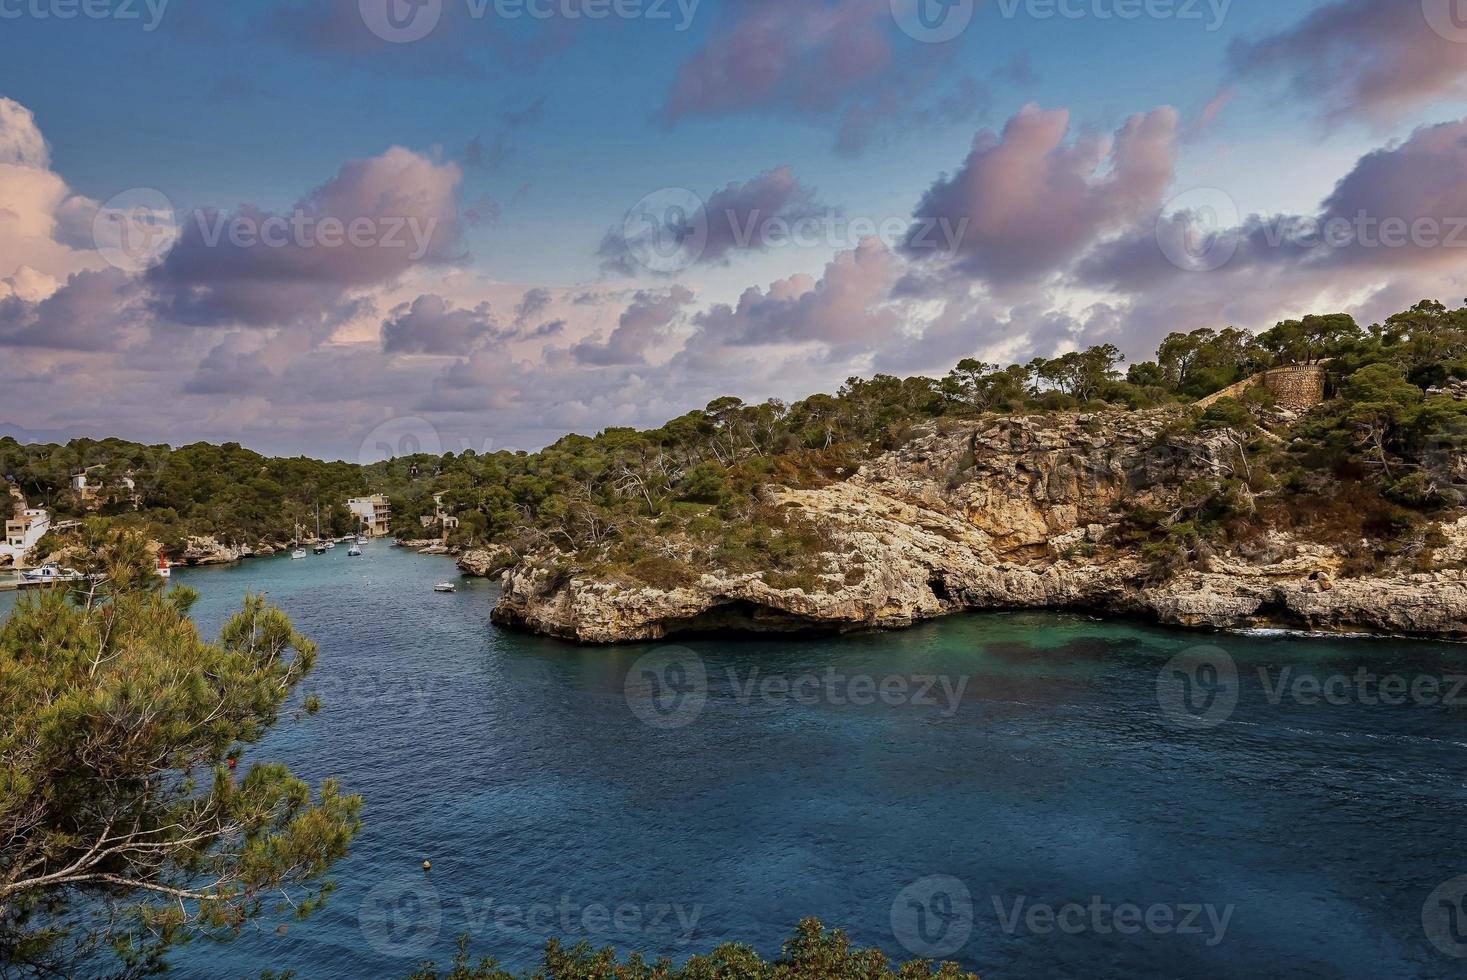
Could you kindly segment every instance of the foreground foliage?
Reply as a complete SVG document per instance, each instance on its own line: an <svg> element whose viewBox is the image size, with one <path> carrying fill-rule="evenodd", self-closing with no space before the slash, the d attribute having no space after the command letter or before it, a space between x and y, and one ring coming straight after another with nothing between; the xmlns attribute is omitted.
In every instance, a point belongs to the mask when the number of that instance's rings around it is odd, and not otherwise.
<svg viewBox="0 0 1467 980"><path fill-rule="evenodd" d="M315 791L278 763L258 762L237 773L230 762L270 729L287 697L312 667L316 651L282 613L250 595L214 644L202 641L187 615L197 595L183 587L164 593L142 539L113 531L85 564L100 577L24 597L0 631L0 975L72 975L95 972L98 954L111 950L123 975L155 972L169 946L200 937L230 938L250 923L272 914L308 915L331 890L324 873L348 851L361 801L327 781Z"/></svg>
<svg viewBox="0 0 1467 980"><path fill-rule="evenodd" d="M706 956L695 956L679 967L664 958L650 964L636 954L622 961L612 949L597 951L585 942L569 950L553 939L548 945L542 966L531 974L514 975L500 969L493 959L472 960L465 940L461 940L459 953L450 971L440 973L432 962L423 965L410 980L915 980L935 977L944 980L978 980L951 962L935 966L930 961L916 961L902 965L892 965L881 951L874 949L852 949L848 938L840 930L826 931L815 918L801 921L794 937L784 944L782 958L766 963L749 947L739 944L725 944Z"/></svg>

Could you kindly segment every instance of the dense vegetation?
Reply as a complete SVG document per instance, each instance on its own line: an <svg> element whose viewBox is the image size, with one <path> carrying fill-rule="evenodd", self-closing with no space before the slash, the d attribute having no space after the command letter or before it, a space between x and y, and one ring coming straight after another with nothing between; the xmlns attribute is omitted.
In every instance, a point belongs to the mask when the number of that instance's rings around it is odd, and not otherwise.
<svg viewBox="0 0 1467 980"><path fill-rule="evenodd" d="M187 616L197 595L181 586L165 593L141 537L113 529L70 558L94 578L23 598L0 630L0 975L95 975L103 955L114 955L123 976L156 971L170 946L199 937L231 938L264 916L309 915L331 889L323 875L344 854L358 826L359 798L343 795L330 779L314 790L278 763L263 760L236 771L235 759L274 725L283 704L314 664L315 649L280 612L251 595L214 644L201 639Z"/></svg>
<svg viewBox="0 0 1467 980"><path fill-rule="evenodd" d="M1241 433L1237 473L1190 491L1182 514L1131 514L1135 537L1166 568L1268 522L1331 524L1345 532L1396 539L1417 526L1416 515L1467 502L1458 468L1467 434L1463 403L1434 389L1467 376L1467 311L1425 302L1366 329L1340 313L1282 322L1258 336L1235 328L1170 335L1153 359L1120 372L1121 354L1110 344L1008 367L965 359L943 378L852 377L835 395L818 394L792 404L721 398L650 431L611 428L593 437L572 434L539 452L408 456L370 467L264 458L235 446L144 447L112 440L79 440L65 446L22 446L0 439L0 465L30 498L67 516L79 506L65 488L71 472L100 463L112 494L102 513L146 526L171 545L187 534L215 533L227 541L290 537L296 522L310 527L319 502L326 530L340 534L353 526L343 500L368 491L390 494L397 534L422 538L420 516L433 513L435 492L460 522L449 543L462 547L504 544L504 562L529 552L565 552L632 572L653 584L671 583L684 574L655 544L673 529L702 541L729 569L772 570L821 539L822 530L762 505L755 488L770 483L812 485L848 477L871 452L900 445L922 427L997 413L1100 412L1179 406L1175 433L1224 428ZM1199 411L1180 408L1274 365L1327 362L1331 400L1301 421L1271 412L1263 388ZM134 474L138 510L117 486L126 473Z"/></svg>
<svg viewBox="0 0 1467 980"><path fill-rule="evenodd" d="M412 975L412 980L915 980L935 977L944 980L978 980L949 962L934 967L929 961L917 961L894 967L879 949L852 949L846 936L838 930L827 932L817 920L807 919L800 923L795 936L784 944L783 957L766 963L752 949L736 943L722 946L705 956L695 956L679 968L665 959L649 964L636 954L623 962L612 950L595 951L586 943L567 950L557 941L549 943L541 969L518 977L500 969L492 959L472 961L463 942L451 971L439 972L431 962Z"/></svg>
<svg viewBox="0 0 1467 980"><path fill-rule="evenodd" d="M442 468L434 484L461 520L457 543L500 542L513 554L556 550L630 573L654 585L673 584L686 572L662 553L657 540L675 529L703 541L725 567L778 571L822 536L822 530L762 504L754 488L772 482L809 485L848 477L871 451L899 446L922 427L997 413L1123 410L1178 405L1172 436L1225 428L1239 435L1236 472L1187 489L1187 504L1178 514L1131 513L1133 536L1164 571L1271 523L1291 528L1311 524L1340 534L1398 540L1420 526L1420 514L1465 502L1459 465L1467 438L1467 404L1434 389L1467 376L1467 311L1427 301L1366 329L1343 314L1283 322L1257 336L1233 328L1167 336L1153 361L1131 365L1122 376L1117 348L1107 345L1005 368L966 359L944 378L852 378L834 395L816 395L791 405L773 401L753 406L726 397L650 431L610 429L595 437L568 436L537 454L475 454L419 462ZM1272 366L1327 362L1331 399L1303 420L1271 410L1265 388L1202 410L1181 408Z"/></svg>
<svg viewBox="0 0 1467 980"><path fill-rule="evenodd" d="M388 465L365 467L343 462L322 462L306 458L268 458L232 443L218 446L201 443L174 449L162 445L148 446L116 439L78 439L64 445L20 444L9 438L0 439L0 475L23 494L29 506L47 508L59 520L87 516L100 517L113 524L138 528L164 544L165 551L178 556L188 536L213 536L227 545L290 541L300 527L302 535L314 535L318 508L323 535L341 536L357 529L357 522L346 506L347 499L371 492L396 492L413 481L410 477L396 478ZM85 496L72 490L72 478L83 472L91 490Z"/></svg>

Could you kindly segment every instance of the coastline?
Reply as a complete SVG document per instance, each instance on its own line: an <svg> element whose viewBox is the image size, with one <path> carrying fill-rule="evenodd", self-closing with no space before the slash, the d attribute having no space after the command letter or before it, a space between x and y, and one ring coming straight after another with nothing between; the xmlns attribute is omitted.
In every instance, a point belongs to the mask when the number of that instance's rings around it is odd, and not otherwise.
<svg viewBox="0 0 1467 980"><path fill-rule="evenodd" d="M656 538L654 556L628 563L594 550L544 550L524 556L502 576L504 592L491 617L500 625L589 644L644 642L708 633L830 634L895 629L959 612L1009 610L1079 611L1126 616L1199 631L1279 629L1338 636L1357 633L1443 639L1467 639L1467 519L1458 511L1443 512L1423 532L1434 541L1428 562L1415 557L1361 569L1358 541L1331 523L1286 527L1263 525L1224 548L1161 563L1130 515L1138 511L1172 513L1190 483L1228 472L1237 451L1228 429L1175 435L1166 430L1173 412L1102 416L1004 417L931 429L870 460L846 480L815 487L768 486L759 491L759 512L772 537L789 542L775 559L750 567L731 564L722 539L674 529Z"/></svg>

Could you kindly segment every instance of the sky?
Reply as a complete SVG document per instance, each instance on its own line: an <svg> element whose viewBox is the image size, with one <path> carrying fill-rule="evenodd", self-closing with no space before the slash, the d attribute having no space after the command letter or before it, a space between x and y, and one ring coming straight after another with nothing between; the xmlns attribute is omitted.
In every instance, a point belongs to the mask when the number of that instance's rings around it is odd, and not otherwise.
<svg viewBox="0 0 1467 980"><path fill-rule="evenodd" d="M1457 305L1467 287L1467 12L1452 0L231 0L0 0L0 433L27 439L116 436L152 443L237 442L266 453L367 461L406 451L535 450L572 431L654 426L723 395L792 400L870 374L943 374L965 356L1006 364L1109 342L1143 360L1170 331L1237 326L1257 331L1305 313L1349 312L1368 324L1428 297Z"/></svg>

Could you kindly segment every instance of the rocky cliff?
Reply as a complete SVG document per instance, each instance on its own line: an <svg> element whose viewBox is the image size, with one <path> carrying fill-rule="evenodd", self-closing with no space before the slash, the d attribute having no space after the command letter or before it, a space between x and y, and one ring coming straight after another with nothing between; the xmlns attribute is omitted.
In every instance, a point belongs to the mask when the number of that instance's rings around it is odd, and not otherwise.
<svg viewBox="0 0 1467 980"><path fill-rule="evenodd" d="M1179 571L1159 571L1127 534L1126 515L1140 508L1155 514L1175 510L1190 484L1225 479L1245 465L1242 436L1229 430L1199 432L1176 426L1175 411L997 418L969 423L947 422L870 461L847 481L816 488L766 487L763 503L820 530L820 545L806 551L799 583L767 572L736 572L720 567L715 550L686 535L672 534L658 542L668 561L691 572L677 581L650 582L564 554L533 555L505 573L503 594L493 614L496 622L587 643L638 641L709 631L828 632L902 627L924 619L967 610L1065 608L1143 616L1179 626L1217 628L1277 626L1340 631L1377 630L1467 637L1467 577L1457 570L1353 578L1342 575L1343 554L1296 532L1263 531L1244 553L1209 554ZM1441 528L1444 558L1467 559L1466 521Z"/></svg>
<svg viewBox="0 0 1467 980"><path fill-rule="evenodd" d="M221 543L213 536L194 536L187 539L186 547L182 555L172 557L188 565L209 565L233 563L247 558L268 555L290 548L290 543L279 543L259 542L252 546Z"/></svg>

